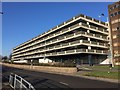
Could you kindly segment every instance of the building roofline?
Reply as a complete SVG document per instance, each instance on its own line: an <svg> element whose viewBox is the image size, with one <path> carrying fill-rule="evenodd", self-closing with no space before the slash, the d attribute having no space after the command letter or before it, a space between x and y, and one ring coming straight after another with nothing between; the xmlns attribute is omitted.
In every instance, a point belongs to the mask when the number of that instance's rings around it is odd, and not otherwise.
<svg viewBox="0 0 120 90"><path fill-rule="evenodd" d="M62 23L60 24L56 26L51 29L49 29L49 30L44 32L44 33L37 35L37 36L30 39L21 44L20 44L13 48L13 49L17 49L15 48L19 47L25 43L38 37L45 34L46 33L47 33L52 30L56 27L57 27L62 24ZM80 18L81 16L82 15L86 16L88 15L83 14L78 14L80 15L77 15L71 18L64 22L62 22L64 23L74 18L75 17L79 16ZM101 22L102 22L104 21L102 21L97 19L95 20L97 20ZM91 17L89 16L87 16L94 19L96 18ZM108 23L106 22L104 22L104 23Z"/></svg>

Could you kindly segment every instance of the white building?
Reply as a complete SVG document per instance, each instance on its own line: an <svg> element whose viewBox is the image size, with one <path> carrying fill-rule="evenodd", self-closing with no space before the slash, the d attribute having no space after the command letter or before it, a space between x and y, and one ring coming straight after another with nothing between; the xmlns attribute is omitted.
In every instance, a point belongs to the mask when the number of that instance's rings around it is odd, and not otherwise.
<svg viewBox="0 0 120 90"><path fill-rule="evenodd" d="M12 60L19 60L24 59L29 61L31 60L41 62L39 61L45 58L46 58L56 62L63 62L67 60L72 60L78 63L83 64L98 64L105 60L107 58L109 47L109 41L108 34L109 36L108 28L108 24L99 20L97 20L88 16L81 14L78 16L76 16L65 22L55 27L40 35L35 37L30 40L23 43L13 49L12 56Z"/></svg>

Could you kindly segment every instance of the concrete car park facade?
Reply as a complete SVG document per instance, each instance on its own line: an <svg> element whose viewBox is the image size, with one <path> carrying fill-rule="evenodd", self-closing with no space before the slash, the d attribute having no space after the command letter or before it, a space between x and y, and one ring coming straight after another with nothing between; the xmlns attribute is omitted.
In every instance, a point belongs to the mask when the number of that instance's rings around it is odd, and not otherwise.
<svg viewBox="0 0 120 90"><path fill-rule="evenodd" d="M81 14L80 15L73 17L69 20L59 25L40 35L35 37L30 40L23 43L14 48L12 54L12 60L16 61L17 60L26 60L31 61L29 60L38 61L39 63L39 59L45 59L46 58L52 61L56 62L60 62L69 61L71 60L76 63L83 64L98 64L105 60L107 58L109 51L109 36L108 23L100 21L88 16Z"/></svg>

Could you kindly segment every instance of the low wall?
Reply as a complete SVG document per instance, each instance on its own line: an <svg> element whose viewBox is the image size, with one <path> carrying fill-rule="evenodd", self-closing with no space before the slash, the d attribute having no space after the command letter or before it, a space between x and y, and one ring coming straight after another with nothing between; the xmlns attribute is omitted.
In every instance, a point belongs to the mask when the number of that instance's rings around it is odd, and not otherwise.
<svg viewBox="0 0 120 90"><path fill-rule="evenodd" d="M53 72L60 73L73 73L77 72L77 69L74 67L57 67L43 66L37 66L25 65L21 65L11 64L3 63L5 64L1 63L4 65L17 68L29 70L39 71L46 72L51 72L55 73Z"/></svg>

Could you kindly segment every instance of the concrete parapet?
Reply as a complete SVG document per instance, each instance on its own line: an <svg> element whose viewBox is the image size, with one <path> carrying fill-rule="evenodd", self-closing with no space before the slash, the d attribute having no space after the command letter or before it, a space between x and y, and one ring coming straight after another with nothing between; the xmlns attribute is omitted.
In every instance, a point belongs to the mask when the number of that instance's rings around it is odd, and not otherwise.
<svg viewBox="0 0 120 90"><path fill-rule="evenodd" d="M24 65L20 65L12 64L8 64L4 63L3 65L10 66L11 67L23 69L30 70L38 71L47 72L51 72L55 73L53 72L58 73L73 73L77 72L77 69L74 67L57 67L43 66L38 66Z"/></svg>

